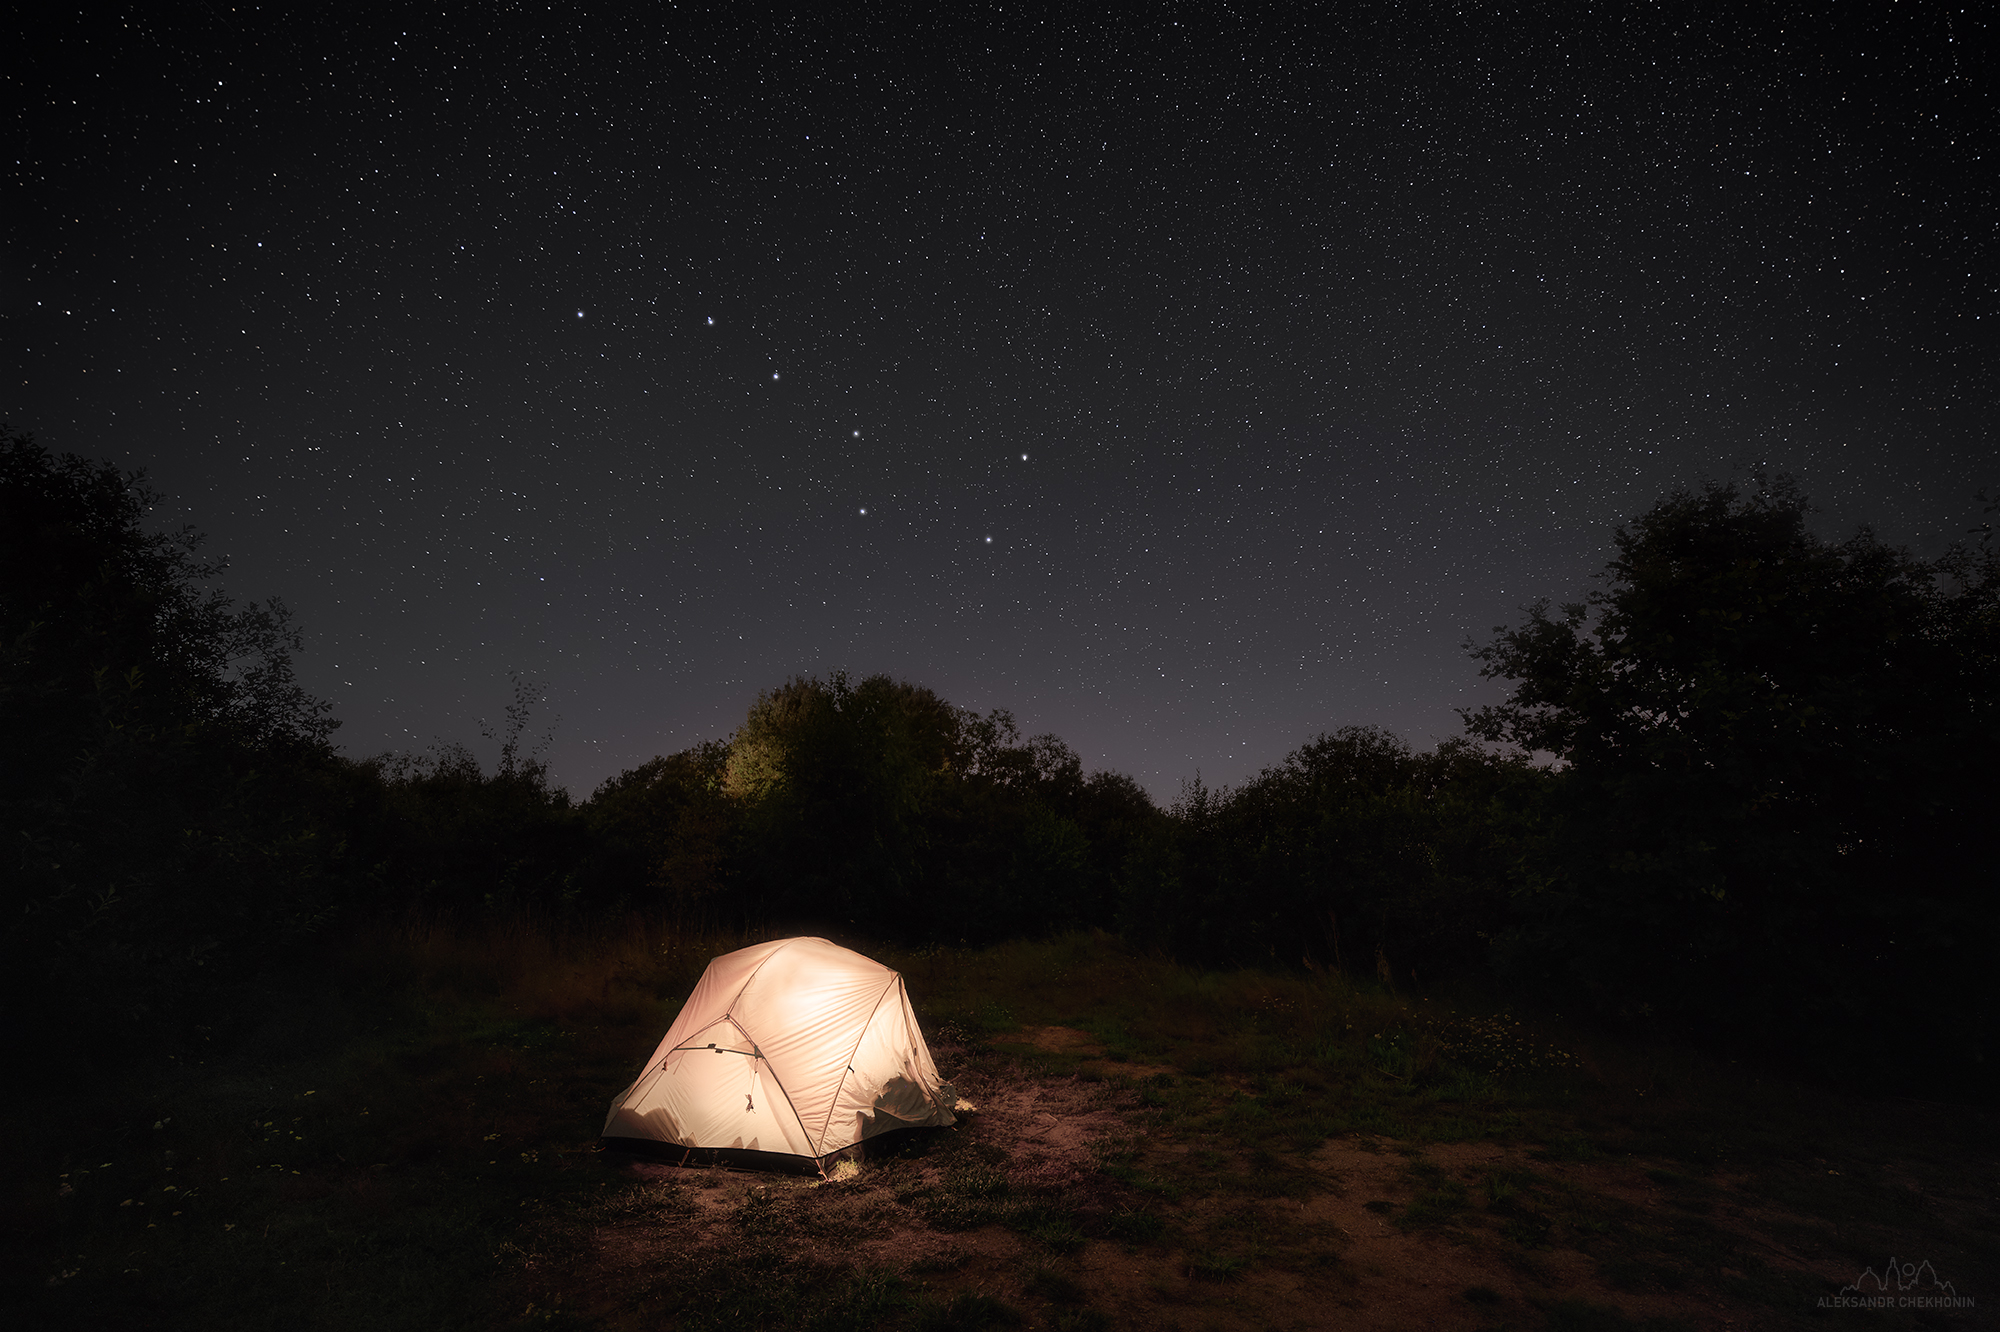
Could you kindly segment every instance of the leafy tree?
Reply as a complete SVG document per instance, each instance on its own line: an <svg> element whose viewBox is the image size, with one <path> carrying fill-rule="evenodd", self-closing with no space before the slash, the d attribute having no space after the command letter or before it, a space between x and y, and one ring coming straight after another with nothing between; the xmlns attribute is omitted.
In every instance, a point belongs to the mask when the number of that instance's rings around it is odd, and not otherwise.
<svg viewBox="0 0 2000 1332"><path fill-rule="evenodd" d="M731 745L727 789L746 803L754 876L764 908L780 919L828 918L869 929L879 919L903 919L922 905L921 852L925 837L922 816L932 786L951 772L960 734L956 712L929 690L877 676L855 683L837 673L828 681L798 678L758 697Z"/></svg>
<svg viewBox="0 0 2000 1332"><path fill-rule="evenodd" d="M412 909L447 914L517 910L564 913L586 908L585 891L592 884L586 826L566 790L549 782L546 767L536 759L509 762L505 744L499 769L487 773L470 749L447 742L424 754L386 754L342 765L351 794L346 829L356 859L368 867L371 884L365 900L372 909Z"/></svg>
<svg viewBox="0 0 2000 1332"><path fill-rule="evenodd" d="M1124 773L1099 770L1083 778L1075 790L1050 803L1054 810L1075 824L1088 847L1088 880L1074 907L1083 923L1114 929L1135 887L1135 865L1167 829L1167 816L1136 781Z"/></svg>
<svg viewBox="0 0 2000 1332"><path fill-rule="evenodd" d="M632 901L643 893L661 904L682 928L744 927L742 894L731 892L740 851L742 804L728 795L730 747L722 741L710 741L670 756L659 757L604 782L593 795L586 811L594 861L592 877L619 901Z"/></svg>
<svg viewBox="0 0 2000 1332"><path fill-rule="evenodd" d="M1090 786L1077 755L1055 736L1043 735L1022 742L1011 714L998 710L982 716L962 712L961 757L952 779L936 788L928 815L929 832L925 862L926 912L930 934L938 939L983 942L1006 937L1034 936L1104 922L1105 889L1092 883L1093 848L1077 817Z"/></svg>
<svg viewBox="0 0 2000 1332"><path fill-rule="evenodd" d="M171 1008L175 994L219 958L242 959L312 928L328 909L327 874L339 851L308 797L328 756L329 708L297 686L290 663L300 638L280 602L239 606L210 584L220 567L200 561L198 534L149 532L145 519L157 499L141 477L74 457L56 457L24 436L0 441L0 825L9 846L0 902L12 918L0 963L10 982L79 1013L125 1013Z"/></svg>
<svg viewBox="0 0 2000 1332"><path fill-rule="evenodd" d="M1128 843L1156 810L1131 779L1103 773L1084 776L1079 758L1053 735L1022 740L1010 714L957 709L928 689L879 675L856 681L837 673L829 679L796 678L758 696L733 739L653 761L605 783L588 806L598 876L632 885L648 900L701 919L769 928L849 928L892 937L981 941L1113 920Z"/></svg>
<svg viewBox="0 0 2000 1332"><path fill-rule="evenodd" d="M1553 755L1561 768L1560 819L1549 881L1523 901L1524 923L1506 941L1514 969L1582 987L1628 1013L1659 1013L1831 1047L1885 1039L1943 1060L1984 1060L1992 1008L1978 979L1996 942L1990 828L2000 795L1991 758L2000 722L2000 554L1956 548L1931 561L1888 546L1867 530L1835 543L1812 533L1806 498L1782 480L1746 493L1731 484L1674 493L1620 533L1601 588L1581 604L1531 607L1526 621L1475 651L1486 675L1516 682L1508 699L1467 716L1474 735Z"/></svg>
<svg viewBox="0 0 2000 1332"><path fill-rule="evenodd" d="M190 527L172 533L148 532L144 518L160 499L140 475L124 476L111 464L54 456L26 436L0 441L0 611L0 699L11 727L6 740L25 756L67 751L99 725L192 728L246 747L323 746L334 727L329 705L310 696L296 683L290 658L301 646L289 612L278 600L239 606L210 583L223 569L197 557L203 538ZM32 786L40 763L11 767L12 776Z"/></svg>
<svg viewBox="0 0 2000 1332"><path fill-rule="evenodd" d="M1212 790L1195 781L1175 804L1170 838L1147 849L1143 884L1128 897L1124 926L1133 937L1157 940L1186 958L1219 964L1253 962L1332 964L1372 973L1380 956L1430 975L1482 967L1489 938L1509 924L1509 900L1534 835L1542 777L1521 758L1496 754L1464 740L1448 742L1432 754L1416 754L1401 738L1376 728L1351 727L1319 737L1235 789Z"/></svg>

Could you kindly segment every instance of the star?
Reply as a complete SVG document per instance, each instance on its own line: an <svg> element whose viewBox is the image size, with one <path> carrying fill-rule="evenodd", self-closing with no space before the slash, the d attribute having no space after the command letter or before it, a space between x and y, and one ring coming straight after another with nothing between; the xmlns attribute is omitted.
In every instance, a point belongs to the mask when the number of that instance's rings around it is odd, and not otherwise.
<svg viewBox="0 0 2000 1332"><path fill-rule="evenodd" d="M1953 211L1979 208L1976 137L1940 102L1869 167L1818 144L1826 99L1847 90L1809 77L1735 147L1681 143L1667 116L1639 131L1657 165L1636 175L1614 161L1574 169L1529 145L1574 131L1626 134L1612 102L1510 109L1448 79L1413 112L1412 135L1439 142L1487 138L1508 117L1522 118L1510 173L1531 189L1561 177L1568 198L1518 216L1504 235L1479 224L1477 161L1425 154L1424 178L1367 186L1380 227L1354 216L1347 184L1370 171L1396 137L1367 119L1323 139L1304 127L1342 101L1313 73L1316 36L1234 81L1161 47L1131 75L1194 119L1153 125L1114 171L1104 144L1121 112L1085 98L1059 141L1043 139L1039 99L1014 93L983 110L978 134L912 101L894 152L879 163L867 98L828 102L810 155L828 180L872 177L866 196L890 205L849 217L853 193L806 184L766 188L791 153L767 141L818 75L781 57L759 85L718 68L679 74L688 102L657 109L658 132L700 161L717 212L656 231L681 206L679 168L627 172L623 116L570 118L561 163L523 139L455 159L452 186L372 214L384 182L429 174L392 102L344 102L345 127L307 128L343 57L258 45L265 39L217 26L209 55L265 63L238 114L301 116L303 139L238 138L212 122L220 105L142 90L77 88L22 113L47 125L38 167L50 195L100 218L72 236L55 212L22 233L39 267L21 289L35 336L0 340L0 413L54 449L145 467L212 498L187 516L229 546L246 596L253 585L297 601L310 644L299 678L359 689L364 652L398 702L353 709L338 737L357 756L411 736L471 734L501 659L560 670L575 700L550 772L586 791L618 770L717 735L792 664L829 668L847 655L914 684L937 685L1015 669L1021 693L994 695L1164 798L1209 754L1252 751L1230 739L1238 706L1269 748L1204 776L1242 776L1328 726L1380 723L1416 736L1456 733L1452 707L1484 687L1455 649L1540 594L1571 596L1609 552L1613 517L1633 518L1684 478L1726 470L1768 440L1826 508L1829 531L1868 519L1913 540L1952 516L1989 453L1959 357L1980 314L1974 244L1920 230L1912 200L1874 188L1907 171ZM1158 208L1153 168L1204 117L1256 148L1261 209ZM1843 420L1852 317L1876 342L1886 418L1917 413L1938 442L1909 445L1795 431L1821 407ZM604 95L646 99L643 40L626 47L634 71L561 44L524 57L507 31L465 30L448 58L432 50L421 82L461 59L528 60L554 82L609 80ZM1020 558L986 571L1037 612L961 625L949 590L968 566L948 546L967 516L1004 511ZM1032 148L1041 167L1007 183L1009 221L947 238L919 199L984 199L994 169ZM1731 124L1761 94L1706 83L1699 67L1661 61L1647 93ZM506 571L531 536L580 553L609 585L572 598ZM828 584L885 588L887 613L822 642L826 622L779 612ZM509 114L512 75L459 84L425 114L458 139ZM1112 215L1131 217L1133 246L1178 257L1142 300L1118 252L1064 240ZM622 321L570 344L538 312L574 286L637 304ZM847 484L884 485L899 515L864 543L815 522ZM1886 301L1871 273L1910 245L1935 269L1936 298L1875 313ZM230 195L155 170L225 167L255 192L258 218L286 237L262 258ZM1010 439L1064 440L1062 478L995 476L984 448ZM1564 251L1571 227L1602 213L1591 283L1535 270L1522 256ZM739 372L797 351L819 377L784 401L747 394ZM745 327L712 349L679 338L689 301L719 297L745 313ZM893 438L827 456L821 412L894 417ZM746 612L773 627L744 670L698 647ZM356 181L339 183L288 159L291 144L349 143ZM1657 294L1697 271L1716 304L1684 328ZM1199 693L1128 721L1166 681L1230 681L1226 704ZM1533 422L1514 424L1511 387L1524 363L1548 368ZM417 670L434 625L464 654L447 678ZM1604 376L1644 394L1657 420L1619 423ZM1707 218L1709 237L1656 256L1655 227ZM1671 24L1620 38L1646 57L1679 48ZM1768 402L1723 390L1742 375L1784 372ZM124 433L135 412L180 422L141 445ZM1745 301L1744 346L1722 338L1720 304ZM108 116L135 140L63 139ZM1564 526L1559 557L1542 546L1545 495ZM1421 394L1399 388L1406 358L1427 347ZM1264 261L1240 267L1245 238L1270 227ZM629 616L673 587L674 616ZM1894 215L1857 250L1853 219ZM1849 102L1837 113L1858 126L1890 112ZM1151 687L1138 655L1172 644ZM1888 368L1920 353L1930 368L1905 382ZM408 456L425 485L373 462ZM1207 568L1195 552L1226 541L1231 557ZM1775 293L1769 263L1801 266ZM530 317L502 337L492 311ZM267 404L254 419L234 405L245 392ZM1762 178L1773 161L1791 173L1782 187Z"/></svg>

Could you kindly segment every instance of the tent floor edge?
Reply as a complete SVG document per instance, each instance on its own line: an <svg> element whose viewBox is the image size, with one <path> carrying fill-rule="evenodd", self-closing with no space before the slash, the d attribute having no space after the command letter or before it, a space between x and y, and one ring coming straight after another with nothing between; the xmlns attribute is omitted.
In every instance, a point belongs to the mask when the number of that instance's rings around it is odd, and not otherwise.
<svg viewBox="0 0 2000 1332"><path fill-rule="evenodd" d="M636 1138L605 1135L599 1140L606 1152L617 1152L655 1164L686 1167L690 1169L719 1167L814 1176L820 1175L820 1163L812 1157L739 1148L690 1148L683 1144Z"/></svg>

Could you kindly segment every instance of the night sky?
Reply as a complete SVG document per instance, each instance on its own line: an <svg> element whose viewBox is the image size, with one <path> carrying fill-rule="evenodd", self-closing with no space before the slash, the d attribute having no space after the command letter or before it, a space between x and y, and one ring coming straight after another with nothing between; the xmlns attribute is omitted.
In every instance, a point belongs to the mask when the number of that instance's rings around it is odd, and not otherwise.
<svg viewBox="0 0 2000 1332"><path fill-rule="evenodd" d="M756 693L798 673L892 673L974 708L1001 707L1170 799L1185 777L1234 782L1336 725L1382 724L1425 748L1460 731L1454 708L1494 696L1462 649L1537 597L1577 599L1609 555L1612 530L1676 486L1770 470L1798 477L1833 536L1864 523L1927 554L1980 521L1976 489L1999 482L2000 242L1988 10L1902 3L1807 7L1786 16L1691 5L1467 11L1370 6L1261 19L1190 6L1107 20L1085 6L819 10L764 18L656 6L283 11L221 3L49 16L9 39L10 169L0 230L0 418L51 447L145 469L168 498L155 517L204 528L237 597L282 596L307 630L302 680L334 703L348 754L474 741L510 698L510 670L547 683L553 775L581 796L619 769L733 730Z"/></svg>

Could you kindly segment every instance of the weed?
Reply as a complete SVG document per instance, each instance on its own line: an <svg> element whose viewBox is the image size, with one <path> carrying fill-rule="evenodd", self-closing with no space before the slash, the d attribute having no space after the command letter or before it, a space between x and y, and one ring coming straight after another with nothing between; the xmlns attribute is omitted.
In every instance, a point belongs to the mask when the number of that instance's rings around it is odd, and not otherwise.
<svg viewBox="0 0 2000 1332"><path fill-rule="evenodd" d="M1182 1180L1114 1168L1106 1173L1128 1187L1169 1203L1178 1202L1187 1191Z"/></svg>
<svg viewBox="0 0 2000 1332"><path fill-rule="evenodd" d="M1541 1248L1547 1246L1553 1227L1552 1219L1538 1212L1519 1207L1511 1209L1501 1230L1505 1238L1525 1249Z"/></svg>
<svg viewBox="0 0 2000 1332"><path fill-rule="evenodd" d="M1209 1251L1190 1257L1186 1264L1186 1274L1192 1280L1214 1283L1223 1283L1239 1280L1248 1269L1248 1262L1240 1255Z"/></svg>
<svg viewBox="0 0 2000 1332"><path fill-rule="evenodd" d="M920 1258L910 1263L907 1270L911 1275L941 1274L956 1271L964 1267L970 1258L970 1254L957 1250L948 1250L943 1252Z"/></svg>
<svg viewBox="0 0 2000 1332"><path fill-rule="evenodd" d="M1105 1228L1112 1236L1132 1244L1150 1244L1158 1241L1165 1231L1165 1223L1159 1215L1146 1207L1134 1208L1120 1208L1105 1218Z"/></svg>
<svg viewBox="0 0 2000 1332"><path fill-rule="evenodd" d="M1007 1176L989 1167L973 1166L948 1171L937 1186L904 1195L900 1200L914 1204L933 1228L945 1231L962 1231L976 1229L999 1219L1002 1211L1000 1203L1008 1191Z"/></svg>
<svg viewBox="0 0 2000 1332"><path fill-rule="evenodd" d="M1575 1053L1539 1038L1516 1018L1503 1015L1461 1018L1446 1023L1437 1030L1439 1053L1461 1068L1493 1078L1514 1080L1575 1072L1583 1064Z"/></svg>
<svg viewBox="0 0 2000 1332"><path fill-rule="evenodd" d="M1060 1305L1080 1305L1087 1302L1087 1291L1078 1281L1062 1272L1043 1267L1029 1269L1023 1282L1027 1292L1050 1303Z"/></svg>
<svg viewBox="0 0 2000 1332"><path fill-rule="evenodd" d="M1406 1230L1441 1224L1448 1221L1466 1206L1466 1189L1455 1181L1446 1180L1418 1194L1396 1219L1397 1225Z"/></svg>
<svg viewBox="0 0 2000 1332"><path fill-rule="evenodd" d="M1111 1327L1110 1319L1101 1311L1094 1308L1084 1307L1058 1310L1049 1323L1054 1332L1108 1332Z"/></svg>
<svg viewBox="0 0 2000 1332"><path fill-rule="evenodd" d="M1014 1209L1005 1219L1008 1226L1024 1236L1058 1254L1072 1254L1082 1249L1087 1241L1074 1213L1064 1208L1042 1205L1029 1205Z"/></svg>
<svg viewBox="0 0 2000 1332"><path fill-rule="evenodd" d="M954 1296L947 1304L930 1306L920 1310L912 1325L915 1332L984 1332L988 1329L1017 1327L1025 1321L1021 1313L1010 1305L982 1293L967 1292Z"/></svg>
<svg viewBox="0 0 2000 1332"><path fill-rule="evenodd" d="M1019 1026L1011 1010L996 1003L989 1002L979 1009L974 1019L979 1030L988 1035L1005 1033L1018 1030Z"/></svg>

